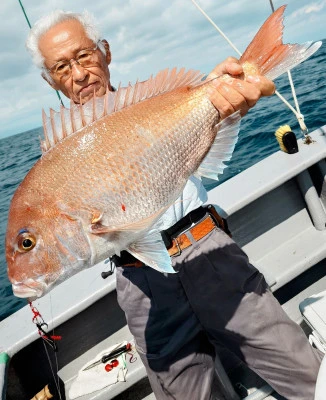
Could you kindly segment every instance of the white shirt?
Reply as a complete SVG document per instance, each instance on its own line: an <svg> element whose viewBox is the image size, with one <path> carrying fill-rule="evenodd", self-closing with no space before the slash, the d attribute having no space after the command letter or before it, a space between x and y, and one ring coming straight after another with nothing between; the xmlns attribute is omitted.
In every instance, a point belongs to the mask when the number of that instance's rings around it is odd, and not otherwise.
<svg viewBox="0 0 326 400"><path fill-rule="evenodd" d="M159 220L159 230L166 230L177 222L183 217L193 210L199 207L208 200L207 192L200 178L193 176L191 176L187 182L182 194L168 209Z"/></svg>

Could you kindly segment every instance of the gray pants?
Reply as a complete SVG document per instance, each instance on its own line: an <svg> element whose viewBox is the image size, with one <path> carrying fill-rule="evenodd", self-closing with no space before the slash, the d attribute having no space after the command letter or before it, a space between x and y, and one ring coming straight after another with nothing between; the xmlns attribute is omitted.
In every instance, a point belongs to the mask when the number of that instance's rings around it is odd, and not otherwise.
<svg viewBox="0 0 326 400"><path fill-rule="evenodd" d="M312 349L301 328L289 319L268 288L262 274L250 264L244 252L222 231L216 229L173 259L173 266L178 273L165 275L147 267L136 268L128 267L117 269L117 290L119 304L125 312L130 330L135 338L138 350L145 365L152 388L158 400L170 399L183 400L207 400L212 398L212 384L214 376L214 364L215 350L223 346L230 350L266 381L280 394L289 400L313 400L316 379L320 363L320 356Z"/></svg>

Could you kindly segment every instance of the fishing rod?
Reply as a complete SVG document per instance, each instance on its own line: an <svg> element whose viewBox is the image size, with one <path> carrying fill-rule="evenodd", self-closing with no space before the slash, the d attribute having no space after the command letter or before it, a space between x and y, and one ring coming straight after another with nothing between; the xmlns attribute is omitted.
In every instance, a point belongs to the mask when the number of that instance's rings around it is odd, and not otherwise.
<svg viewBox="0 0 326 400"><path fill-rule="evenodd" d="M31 25L29 19L26 13L22 3L21 0L18 0L19 3L25 17L27 23L30 29L33 27ZM59 92L56 89L56 93L60 102L63 107L64 105Z"/></svg>
<svg viewBox="0 0 326 400"><path fill-rule="evenodd" d="M273 6L273 1L272 0L268 0L270 1L271 8L273 13L275 11L274 4Z"/></svg>

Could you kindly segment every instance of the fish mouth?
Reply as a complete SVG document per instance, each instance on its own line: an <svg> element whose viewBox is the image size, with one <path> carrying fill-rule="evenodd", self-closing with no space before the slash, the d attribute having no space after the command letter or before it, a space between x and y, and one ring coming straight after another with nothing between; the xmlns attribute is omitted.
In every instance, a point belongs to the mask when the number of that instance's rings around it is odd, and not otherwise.
<svg viewBox="0 0 326 400"><path fill-rule="evenodd" d="M25 298L34 298L41 297L45 291L47 285L43 282L38 281L30 279L26 280L26 281L13 284L12 283L12 288L13 292L16 297Z"/></svg>

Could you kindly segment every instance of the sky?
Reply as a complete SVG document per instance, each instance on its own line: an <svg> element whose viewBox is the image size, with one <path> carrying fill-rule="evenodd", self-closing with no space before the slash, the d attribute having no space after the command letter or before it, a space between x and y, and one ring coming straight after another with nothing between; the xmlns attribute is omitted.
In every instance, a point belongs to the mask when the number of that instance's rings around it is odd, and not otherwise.
<svg viewBox="0 0 326 400"><path fill-rule="evenodd" d="M143 80L167 67L185 67L189 69L198 69L207 74L219 62L223 61L228 55L236 56L234 51L202 15L190 0L99 0L93 1L83 0L21 0L32 25L41 17L55 9L62 9L75 12L82 12L85 8L94 15L99 25L102 37L109 41L113 57L110 69L113 85L132 83L138 79ZM18 0L2 0L0 4L1 23L0 28L0 94L0 139L5 137L41 126L41 110L50 108L59 109L59 103L56 94L40 76L40 71L33 65L25 47L25 42L29 29ZM242 52L271 11L270 0L253 1L249 0L197 0L198 3ZM284 42L302 43L310 40L314 41L326 38L325 22L326 18L326 0L309 1L305 0L288 0L285 15ZM275 9L284 4L283 0L273 0ZM68 100L63 96L64 104L68 106Z"/></svg>

